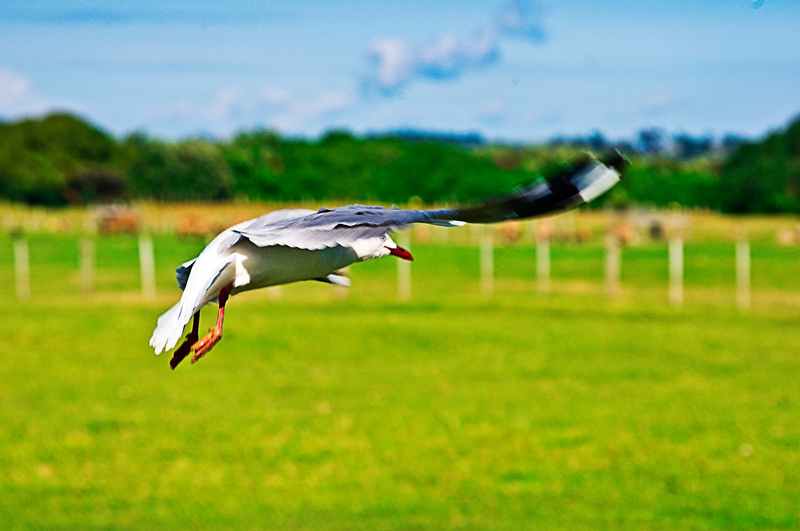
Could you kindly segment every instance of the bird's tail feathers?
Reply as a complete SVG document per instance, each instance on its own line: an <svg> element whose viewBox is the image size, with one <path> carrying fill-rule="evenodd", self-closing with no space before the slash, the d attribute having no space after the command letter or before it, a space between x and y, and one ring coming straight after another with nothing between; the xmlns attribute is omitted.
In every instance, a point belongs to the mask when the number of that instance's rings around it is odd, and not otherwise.
<svg viewBox="0 0 800 531"><path fill-rule="evenodd" d="M321 282L344 287L351 287L351 282L349 277L345 271L341 270L333 272L325 277L320 277L313 280Z"/></svg>
<svg viewBox="0 0 800 531"><path fill-rule="evenodd" d="M157 324L149 343L154 349L157 355L166 350L170 350L177 342L180 338L184 328L188 321L182 319L181 307L184 301L181 300L166 312L159 317Z"/></svg>
<svg viewBox="0 0 800 531"><path fill-rule="evenodd" d="M215 293L224 285L230 282L229 278L219 278L231 263L231 261L216 264L212 270L201 271L202 275L196 279L191 277L187 280L181 300L166 312L160 316L150 341L150 346L154 348L157 355L164 351L172 350L180 339L185 327L195 313L204 305L216 299ZM192 269L197 270L196 264Z"/></svg>

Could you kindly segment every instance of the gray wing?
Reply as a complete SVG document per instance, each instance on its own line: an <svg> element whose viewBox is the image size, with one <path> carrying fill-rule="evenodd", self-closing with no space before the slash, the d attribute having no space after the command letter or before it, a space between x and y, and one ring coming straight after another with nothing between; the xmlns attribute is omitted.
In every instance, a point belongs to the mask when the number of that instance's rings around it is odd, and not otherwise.
<svg viewBox="0 0 800 531"><path fill-rule="evenodd" d="M333 209L323 209L301 217L268 220L262 223L232 227L232 232L246 238L259 247L278 245L314 250L338 246L348 246L362 238L375 237L414 223L425 223L446 226L458 226L467 223L492 223L513 219L524 219L562 211L592 200L614 186L619 180L628 162L618 151L603 160L597 160L590 156L586 156L563 166L559 172L547 179L543 178L531 185L496 199L488 200L473 206L439 210L403 210L373 206L354 205Z"/></svg>
<svg viewBox="0 0 800 531"><path fill-rule="evenodd" d="M375 237L417 222L453 225L449 220L433 220L425 211L392 209L376 206L352 205L334 209L323 209L304 217L271 224L256 228L245 227L232 229L236 233L246 238L259 247L278 245L313 250L339 246L349 246L354 242L362 238Z"/></svg>
<svg viewBox="0 0 800 531"><path fill-rule="evenodd" d="M239 233L233 232L234 228L245 227L256 229L285 221L290 219L294 219L313 214L315 211L307 209L284 209L271 212L254 219L243 222L233 227L227 231L228 233L221 238L217 247L217 251L221 253L239 241L242 237ZM181 290L184 290L188 281L191 271L196 259L192 259L175 269L176 279Z"/></svg>
<svg viewBox="0 0 800 531"><path fill-rule="evenodd" d="M256 231L273 226L279 226L290 220L301 218L315 213L315 210L305 209L282 209L265 214L257 218L246 221L234 226L227 230L229 234L222 238L218 244L217 251L221 253L239 241L242 237L240 230L245 230ZM179 276L179 285L181 272L179 267L176 271ZM182 268L187 266L187 264L183 264Z"/></svg>
<svg viewBox="0 0 800 531"><path fill-rule="evenodd" d="M289 220L301 218L315 213L316 211L308 209L284 209L271 212L249 221L243 224L249 229L258 229Z"/></svg>

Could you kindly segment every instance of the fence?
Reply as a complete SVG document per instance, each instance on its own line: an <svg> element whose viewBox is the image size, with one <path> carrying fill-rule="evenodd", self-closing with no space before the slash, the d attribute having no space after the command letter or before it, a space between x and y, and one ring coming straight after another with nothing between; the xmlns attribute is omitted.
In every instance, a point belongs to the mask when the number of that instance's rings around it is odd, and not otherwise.
<svg viewBox="0 0 800 531"><path fill-rule="evenodd" d="M502 231L494 226L473 228L474 243L478 250L478 259L475 265L479 273L479 291L485 297L492 297L496 289L496 277L495 256L499 238L507 238ZM752 305L751 286L751 245L746 239L742 238L735 242L731 241L730 245L736 303L741 310L748 310ZM610 298L617 298L624 290L622 279L624 238L611 229L605 237L604 261L605 293ZM684 304L684 238L674 234L668 241L667 266L669 278L665 298L674 306L678 307ZM139 276L142 300L154 300L157 295L155 253L152 237L141 234L137 239ZM531 234L535 236L536 290L545 297L553 290L551 278L553 271L551 256L552 244L552 235L545 231L532 230ZM18 301L26 301L31 299L31 280L30 253L27 238L18 237L13 240L15 291ZM95 237L83 237L78 243L80 293L89 295L95 292L96 258ZM412 266L408 261L397 260L397 296L400 301L411 301L413 294L412 277ZM404 231L395 236L401 247L412 248L412 231ZM435 245L452 246L441 233L435 238L422 232L417 239L427 240L436 239ZM281 296L280 287L270 288L270 298L278 300ZM337 290L338 296L344 297L347 291ZM505 240L500 242L501 246L510 244Z"/></svg>

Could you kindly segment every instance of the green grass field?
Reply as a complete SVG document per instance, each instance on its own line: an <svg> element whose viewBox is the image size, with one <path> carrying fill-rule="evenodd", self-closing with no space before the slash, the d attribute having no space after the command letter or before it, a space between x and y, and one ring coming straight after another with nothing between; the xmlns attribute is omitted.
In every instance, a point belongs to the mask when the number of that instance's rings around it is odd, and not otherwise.
<svg viewBox="0 0 800 531"><path fill-rule="evenodd" d="M330 530L489 529L800 529L800 280L800 249L753 241L753 310L743 314L734 307L733 244L689 243L686 248L686 304L678 310L667 305L667 244L650 244L623 250L623 295L612 301L603 297L603 248L599 245L553 245L553 293L545 298L536 293L534 248L522 246L496 250L496 294L489 300L479 294L478 249L465 246L414 245L414 300L398 303L394 260L386 259L352 267L353 287L344 300L333 287L315 283L285 287L277 302L260 292L233 297L228 307L225 339L201 362L169 371L168 356L154 357L147 344L157 316L179 297L170 270L202 248L203 241L156 237L159 299L146 304L139 295L136 239L125 235L98 239L96 293L80 295L77 236L31 235L32 300L14 303L11 242L0 239L0 277L9 297L0 331L4 340L0 378L0 529L289 529ZM209 327L215 310L207 309L201 327Z"/></svg>

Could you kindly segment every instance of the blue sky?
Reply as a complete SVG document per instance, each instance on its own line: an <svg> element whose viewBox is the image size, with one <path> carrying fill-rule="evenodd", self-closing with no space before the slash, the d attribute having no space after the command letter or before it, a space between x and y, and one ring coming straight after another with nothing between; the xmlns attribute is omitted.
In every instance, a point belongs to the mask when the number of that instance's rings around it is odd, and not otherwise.
<svg viewBox="0 0 800 531"><path fill-rule="evenodd" d="M400 0L394 1L154 1L36 1L4 0L0 6L0 117L8 120L58 109L76 112L119 136L137 130L169 139L199 134L226 137L242 129L269 128L286 134L314 136L334 127L361 133L407 128L454 132L477 131L492 139L535 141L558 135L587 134L597 129L612 138L632 137L640 128L659 126L671 132L721 135L730 132L754 137L781 126L800 113L800 0L613 1L502 0L497 2Z"/></svg>

